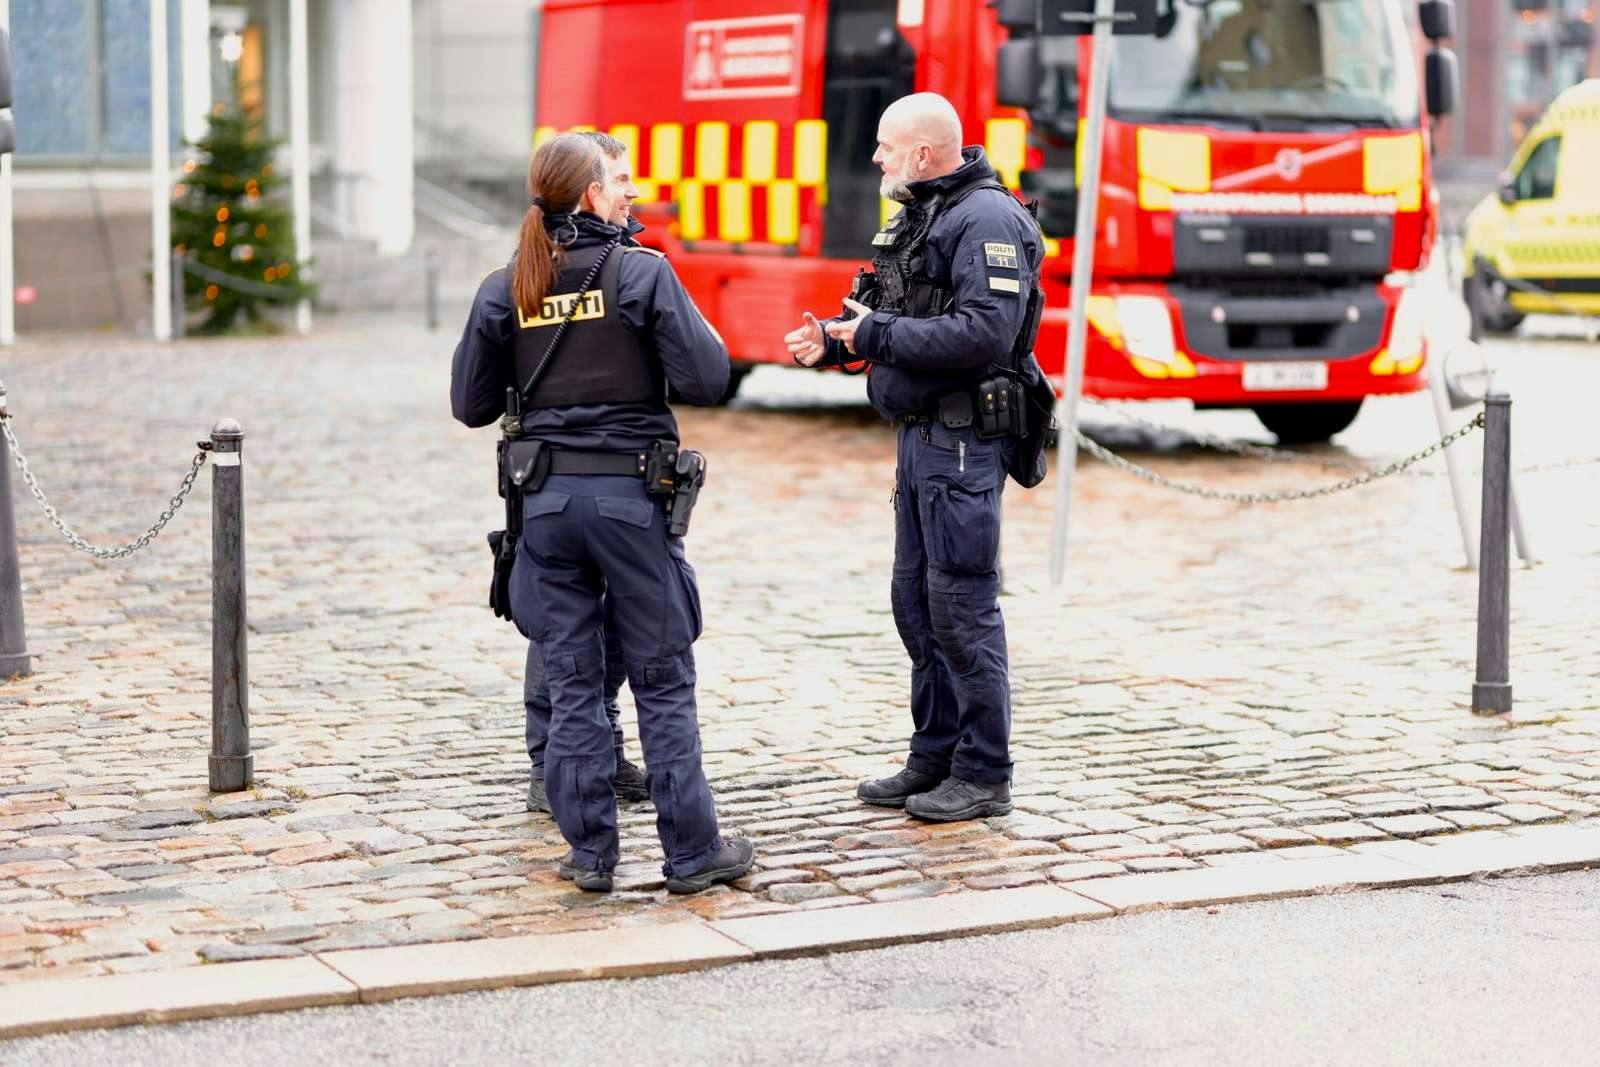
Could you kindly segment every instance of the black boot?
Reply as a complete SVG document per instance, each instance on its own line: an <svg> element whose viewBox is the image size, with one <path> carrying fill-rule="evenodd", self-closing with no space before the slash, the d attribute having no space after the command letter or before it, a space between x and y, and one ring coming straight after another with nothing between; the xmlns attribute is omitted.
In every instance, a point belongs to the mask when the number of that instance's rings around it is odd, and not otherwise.
<svg viewBox="0 0 1600 1067"><path fill-rule="evenodd" d="M677 875L666 879L665 887L671 894L688 894L702 891L714 884L730 882L746 875L754 865L755 851L752 843L745 837L722 838L720 846L705 867L690 875Z"/></svg>
<svg viewBox="0 0 1600 1067"><path fill-rule="evenodd" d="M530 812L543 812L548 814L552 813L544 781L541 777L535 775L531 777L526 800L526 810Z"/></svg>
<svg viewBox="0 0 1600 1067"><path fill-rule="evenodd" d="M951 776L944 781L935 789L909 798L904 805L907 814L926 821L951 822L1005 815L1012 811L1009 782L979 783Z"/></svg>
<svg viewBox="0 0 1600 1067"><path fill-rule="evenodd" d="M895 808L904 807L910 797L935 789L943 781L940 777L913 770L907 767L890 777L862 782L858 785L857 798L868 804Z"/></svg>
<svg viewBox="0 0 1600 1067"><path fill-rule="evenodd" d="M624 757L618 756L617 761L617 770L613 783L614 792L619 802L634 802L650 800L650 796L644 771Z"/></svg>
<svg viewBox="0 0 1600 1067"><path fill-rule="evenodd" d="M578 888L587 892L608 893L612 891L613 883L613 873L608 870L587 870L576 865L573 852L569 852L558 867L558 874L562 879L574 882Z"/></svg>

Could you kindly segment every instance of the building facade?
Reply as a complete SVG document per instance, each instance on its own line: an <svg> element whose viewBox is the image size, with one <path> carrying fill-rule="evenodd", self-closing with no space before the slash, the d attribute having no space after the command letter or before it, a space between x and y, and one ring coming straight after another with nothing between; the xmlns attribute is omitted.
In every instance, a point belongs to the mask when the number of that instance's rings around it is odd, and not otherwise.
<svg viewBox="0 0 1600 1067"><path fill-rule="evenodd" d="M237 106L258 114L268 135L287 139L290 133L290 5L304 2L307 24L314 263L326 266L349 262L338 250L353 245L376 257L405 257L413 250L420 173L436 201L451 197L437 186L471 181L504 187L522 180L531 136L538 5L522 0L166 0L169 112L173 168L184 162L184 142L200 138L213 105ZM14 54L17 151L13 158L17 329L95 328L148 329L150 268L151 0L8 0L0 0L0 18L8 14Z"/></svg>

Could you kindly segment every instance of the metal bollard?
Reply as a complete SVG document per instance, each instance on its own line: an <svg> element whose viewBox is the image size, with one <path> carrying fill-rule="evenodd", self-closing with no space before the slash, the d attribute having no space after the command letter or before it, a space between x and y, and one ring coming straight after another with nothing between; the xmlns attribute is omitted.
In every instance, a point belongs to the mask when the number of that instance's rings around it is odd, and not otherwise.
<svg viewBox="0 0 1600 1067"><path fill-rule="evenodd" d="M212 749L209 759L209 781L212 792L234 792L249 788L253 779L253 757L250 752L243 508L242 491L242 428L234 419L219 420L211 430L213 477L213 610Z"/></svg>
<svg viewBox="0 0 1600 1067"><path fill-rule="evenodd" d="M25 677L32 674L31 657L27 650L21 588L19 554L16 534L10 473L13 463L8 440L0 433L0 682L15 677ZM7 411L4 387L0 384L0 413Z"/></svg>
<svg viewBox="0 0 1600 1067"><path fill-rule="evenodd" d="M173 340L183 340L186 334L186 293L185 254L174 249L172 253L172 325L171 336Z"/></svg>
<svg viewBox="0 0 1600 1067"><path fill-rule="evenodd" d="M439 258L436 248L429 247L424 254L424 278L425 292L424 297L426 326L429 331L437 330L439 323Z"/></svg>
<svg viewBox="0 0 1600 1067"><path fill-rule="evenodd" d="M1472 692L1473 713L1487 716L1511 711L1512 691L1509 676L1509 518L1511 398L1505 394L1491 393L1485 399L1485 431L1481 515L1476 677Z"/></svg>

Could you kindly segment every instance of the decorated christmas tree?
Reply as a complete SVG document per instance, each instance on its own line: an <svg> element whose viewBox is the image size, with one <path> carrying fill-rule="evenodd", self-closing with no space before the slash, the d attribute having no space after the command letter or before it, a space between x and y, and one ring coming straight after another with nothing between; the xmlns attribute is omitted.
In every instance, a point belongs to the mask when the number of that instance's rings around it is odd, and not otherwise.
<svg viewBox="0 0 1600 1067"><path fill-rule="evenodd" d="M174 246L190 264L182 280L188 310L206 313L197 328L206 333L222 333L239 327L241 314L250 325L272 327L263 310L271 305L288 305L310 295L313 289L297 271L290 211L273 193L279 185L273 161L278 142L261 134L258 122L240 111L219 107L210 115L208 134L195 146L200 156L185 163L185 177L174 189L172 232Z"/></svg>

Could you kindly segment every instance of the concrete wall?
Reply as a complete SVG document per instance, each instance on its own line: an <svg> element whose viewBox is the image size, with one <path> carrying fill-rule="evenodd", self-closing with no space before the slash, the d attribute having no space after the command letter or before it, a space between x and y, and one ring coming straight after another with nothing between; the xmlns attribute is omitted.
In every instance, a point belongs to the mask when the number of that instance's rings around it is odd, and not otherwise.
<svg viewBox="0 0 1600 1067"><path fill-rule="evenodd" d="M151 314L151 296L146 274L149 266L150 226L148 183L139 184L134 176L101 176L92 188L83 176L55 178L56 188L39 188L30 184L35 175L20 174L15 199L15 275L17 288L32 287L37 293L33 302L16 304L16 325L19 336L42 330L136 329L148 333Z"/></svg>
<svg viewBox="0 0 1600 1067"><path fill-rule="evenodd" d="M511 158L525 158L532 142L535 63L533 29L537 5L526 0L413 0L415 112L425 130L434 127L457 132ZM418 161L427 161L453 150L449 140L418 137Z"/></svg>

